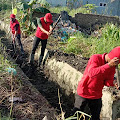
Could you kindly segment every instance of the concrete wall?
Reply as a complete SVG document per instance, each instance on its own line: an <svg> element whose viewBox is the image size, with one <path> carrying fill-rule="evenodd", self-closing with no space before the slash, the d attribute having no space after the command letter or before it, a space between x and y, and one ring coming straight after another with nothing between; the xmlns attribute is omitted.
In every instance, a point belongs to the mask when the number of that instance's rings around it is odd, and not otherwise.
<svg viewBox="0 0 120 120"><path fill-rule="evenodd" d="M94 5L98 7L96 7L97 14L101 14L115 16L120 16L120 13L119 15L118 11L120 7L120 1L118 0L93 0L95 1L91 0L82 0L83 1L83 5L88 4L96 4ZM80 0L78 0L80 1L82 1Z"/></svg>
<svg viewBox="0 0 120 120"><path fill-rule="evenodd" d="M115 23L113 24L118 23L120 26L120 19L116 17L104 16L101 15L87 14L78 13L74 15L76 16L72 18L71 16L70 20L75 23L77 24L75 25L79 25L81 27L85 28L89 28L97 24L100 24L98 25L102 24L106 24L107 22L110 23Z"/></svg>
<svg viewBox="0 0 120 120"><path fill-rule="evenodd" d="M86 14L79 13L75 14L75 17L71 17L70 15L70 18L71 22L76 23L76 25L82 27L83 28L87 28L85 29L90 28L96 25L96 24L101 25L99 24L103 24L103 25L107 23L112 23L116 24L116 23L120 25L120 19L117 17L106 16L91 14ZM42 17L46 14L42 13L37 13L36 11L33 15L33 18L38 17ZM53 21L56 21L58 18L60 14L54 13L52 13L53 19Z"/></svg>
<svg viewBox="0 0 120 120"><path fill-rule="evenodd" d="M58 1L54 0L45 0L52 6L66 6L67 0L56 0Z"/></svg>
<svg viewBox="0 0 120 120"><path fill-rule="evenodd" d="M89 4L93 4L97 7L94 8L96 9L91 11L94 13L97 12L97 14L107 15L114 16L120 16L120 13L118 12L120 9L120 0L78 0L74 2L74 0L71 0L70 2L72 7L73 6L75 7L73 8L78 8L84 5Z"/></svg>

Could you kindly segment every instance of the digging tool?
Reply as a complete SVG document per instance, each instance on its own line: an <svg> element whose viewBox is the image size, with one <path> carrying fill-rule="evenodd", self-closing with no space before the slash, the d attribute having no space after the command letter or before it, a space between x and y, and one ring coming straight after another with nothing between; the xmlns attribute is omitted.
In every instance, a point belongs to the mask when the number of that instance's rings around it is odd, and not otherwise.
<svg viewBox="0 0 120 120"><path fill-rule="evenodd" d="M120 84L119 73L118 66L116 66L116 74L117 80L118 88L120 91Z"/></svg>
<svg viewBox="0 0 120 120"><path fill-rule="evenodd" d="M12 39L12 44L14 52L16 51L16 41L13 41Z"/></svg>
<svg viewBox="0 0 120 120"><path fill-rule="evenodd" d="M58 23L61 18L61 15L60 15L57 20L57 21L53 27L53 30L52 28L51 35L53 31L54 30Z"/></svg>

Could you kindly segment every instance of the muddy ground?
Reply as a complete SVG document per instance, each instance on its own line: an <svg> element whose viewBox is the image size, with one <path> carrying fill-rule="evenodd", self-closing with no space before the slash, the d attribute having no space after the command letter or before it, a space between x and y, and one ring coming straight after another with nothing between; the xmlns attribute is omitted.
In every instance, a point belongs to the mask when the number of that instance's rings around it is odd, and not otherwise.
<svg viewBox="0 0 120 120"><path fill-rule="evenodd" d="M3 44L5 45L7 49L6 50L9 55L13 58L27 76L27 78L28 76L30 81L34 86L48 101L51 105L51 106L55 108L58 113L60 113L60 110L58 98L58 87L60 90L60 94L62 107L64 112L66 113L65 115L67 118L70 114L73 107L74 101L74 99L71 99L70 96L66 96L64 93L64 90L60 88L60 86L56 83L52 82L49 78L46 77L44 73L44 69L37 67L37 63L35 60L35 64L31 67L30 66L28 63L29 56L32 46L33 38L31 37L26 38L22 38L23 48L24 46L25 53L22 57L19 55L20 53L18 49L15 55L13 51L12 50L12 46L10 41L8 40L6 35L5 32L0 30L0 34L4 37L1 39ZM51 49L53 45L54 46L53 42L51 43L50 44L50 39L47 46L47 47L49 50L50 57L55 57L57 60L66 62L73 67L83 73L84 70L86 66L86 64L88 60L87 58L82 58L79 56L75 56L77 55L64 53L58 48L56 49Z"/></svg>

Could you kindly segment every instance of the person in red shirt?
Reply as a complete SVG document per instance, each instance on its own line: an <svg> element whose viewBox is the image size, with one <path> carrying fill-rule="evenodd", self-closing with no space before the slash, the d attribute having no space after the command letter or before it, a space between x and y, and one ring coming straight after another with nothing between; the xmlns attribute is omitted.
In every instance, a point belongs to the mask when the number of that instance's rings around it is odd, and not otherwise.
<svg viewBox="0 0 120 120"><path fill-rule="evenodd" d="M21 54L24 54L23 45L22 47L21 38L21 34L20 25L16 18L15 19L15 15L13 14L11 14L10 17L10 29L12 37L12 40L13 44L17 41L19 45L21 48Z"/></svg>
<svg viewBox="0 0 120 120"><path fill-rule="evenodd" d="M30 64L33 64L34 59L34 55L40 41L41 41L41 54L39 58L38 65L39 66L40 66L43 58L47 42L47 40L50 34L51 34L52 28L52 24L53 22L51 13L47 13L44 17L42 17L39 19L37 19L37 23L38 25L37 30L35 36L34 43L33 41L33 46L29 61Z"/></svg>
<svg viewBox="0 0 120 120"><path fill-rule="evenodd" d="M111 52L107 54L108 53L100 54L95 54L91 56L89 60L83 75L82 79L79 81L77 89L77 95L75 95L75 100L73 112L74 113L77 111L83 111L84 113L84 108L85 108L87 104L90 109L90 112L92 116L92 120L100 120L100 115L102 104L102 99L101 101L102 94L102 90L104 86L117 86L116 81L114 85L114 80L115 68L120 62L120 46L118 46L111 50Z"/></svg>

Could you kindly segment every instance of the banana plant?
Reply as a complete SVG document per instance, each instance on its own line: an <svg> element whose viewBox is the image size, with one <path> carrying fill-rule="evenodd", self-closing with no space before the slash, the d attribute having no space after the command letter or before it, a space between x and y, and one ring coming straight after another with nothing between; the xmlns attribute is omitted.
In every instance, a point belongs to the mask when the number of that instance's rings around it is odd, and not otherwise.
<svg viewBox="0 0 120 120"><path fill-rule="evenodd" d="M17 6L18 10L19 8L22 15L20 17L22 24L23 31L29 33L31 30L31 33L33 29L37 29L36 28L34 21L32 20L32 16L34 11L38 11L44 13L51 12L45 8L41 7L40 7L33 9L33 5L37 3L37 4L41 4L41 1L39 0L32 0L28 3L27 2L23 2L23 1L18 3Z"/></svg>

